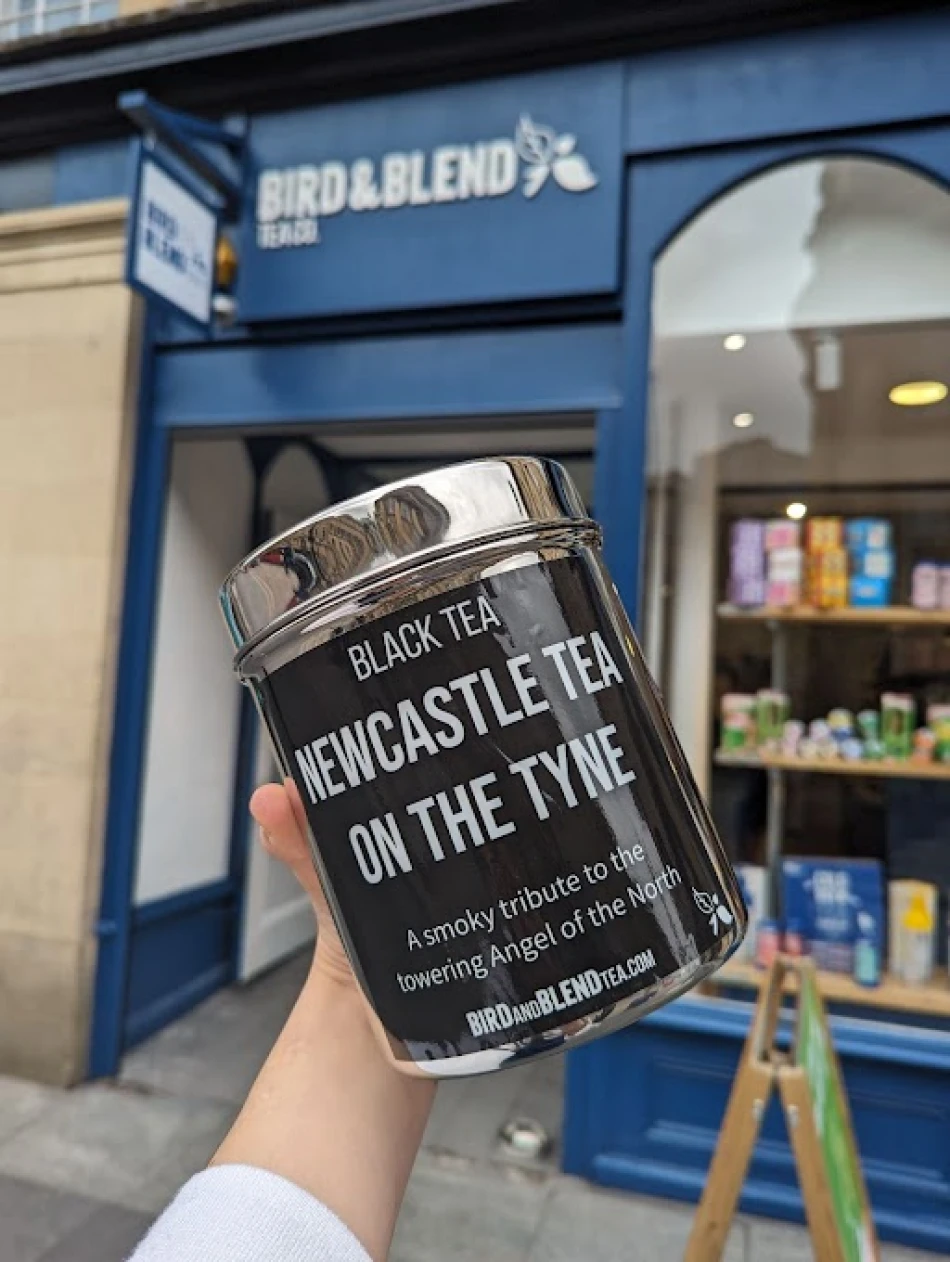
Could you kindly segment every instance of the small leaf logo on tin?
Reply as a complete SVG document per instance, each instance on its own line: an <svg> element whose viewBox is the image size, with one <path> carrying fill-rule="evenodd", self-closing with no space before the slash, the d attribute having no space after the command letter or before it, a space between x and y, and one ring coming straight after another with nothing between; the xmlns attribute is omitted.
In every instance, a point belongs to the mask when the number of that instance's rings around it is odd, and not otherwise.
<svg viewBox="0 0 950 1262"><path fill-rule="evenodd" d="M720 924L727 927L733 924L734 918L731 912L720 901L718 894L713 893L712 895L694 888L692 892L694 900L701 913L709 918L710 927L714 934L718 936L720 929Z"/></svg>
<svg viewBox="0 0 950 1262"><path fill-rule="evenodd" d="M599 180L585 157L576 151L577 137L570 133L557 134L551 127L535 123L529 115L521 114L515 134L515 147L518 155L526 165L523 182L523 195L529 199L536 197L551 175L561 189L574 193L583 193L597 187Z"/></svg>

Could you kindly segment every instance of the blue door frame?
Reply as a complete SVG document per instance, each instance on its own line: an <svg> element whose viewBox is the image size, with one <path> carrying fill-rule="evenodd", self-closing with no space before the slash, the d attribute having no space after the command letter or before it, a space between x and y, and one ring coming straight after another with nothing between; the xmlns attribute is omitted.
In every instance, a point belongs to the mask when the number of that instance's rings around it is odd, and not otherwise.
<svg viewBox="0 0 950 1262"><path fill-rule="evenodd" d="M145 339L111 762L94 1012L89 1067L91 1077L115 1074L123 1050L232 977L237 942L230 942L243 869L243 806L236 802L229 878L135 909L132 900L170 443L175 434L347 422L506 415L581 412L602 415L596 440L614 452L609 464L625 457L615 419L621 400L621 326L615 321L508 329L504 332L436 331L394 336L264 343L238 338L200 345L159 342L157 320L149 320ZM615 562L629 577L636 573L636 526L611 532L619 542ZM636 469L623 498L598 480L597 491L623 512L622 520L635 523L639 509L628 488L640 484ZM249 740L243 742L236 782L246 780ZM215 962L207 968L195 968L198 958Z"/></svg>

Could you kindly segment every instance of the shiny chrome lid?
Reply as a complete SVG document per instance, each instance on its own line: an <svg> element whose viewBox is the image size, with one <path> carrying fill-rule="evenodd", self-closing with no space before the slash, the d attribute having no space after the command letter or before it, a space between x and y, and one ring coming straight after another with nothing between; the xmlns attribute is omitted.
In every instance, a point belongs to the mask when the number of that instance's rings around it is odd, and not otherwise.
<svg viewBox="0 0 950 1262"><path fill-rule="evenodd" d="M238 650L292 620L306 606L347 592L364 580L446 555L459 547L574 520L591 525L582 499L564 469L553 460L531 457L497 457L441 468L390 484L332 506L262 545L233 570L222 586L220 596L226 621Z"/></svg>

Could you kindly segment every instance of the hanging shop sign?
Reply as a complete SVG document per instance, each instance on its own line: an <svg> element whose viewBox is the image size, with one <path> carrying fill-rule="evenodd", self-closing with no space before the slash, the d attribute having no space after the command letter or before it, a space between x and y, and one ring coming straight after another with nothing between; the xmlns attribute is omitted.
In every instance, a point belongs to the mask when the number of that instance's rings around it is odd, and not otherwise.
<svg viewBox="0 0 950 1262"><path fill-rule="evenodd" d="M137 143L126 259L126 282L149 299L207 331L213 319L220 223L233 222L240 210L245 136L244 121L236 120L224 125L165 107L139 89L121 94L117 107L143 136Z"/></svg>
<svg viewBox="0 0 950 1262"><path fill-rule="evenodd" d="M211 324L219 218L217 211L190 188L153 154L143 147L140 158L131 220L127 262L127 282L147 297L168 305L178 314L204 327Z"/></svg>
<svg viewBox="0 0 950 1262"><path fill-rule="evenodd" d="M618 287L622 155L621 134L622 83L620 66L605 66L462 86L257 119L250 134L253 160L246 184L239 307L243 321L251 321L614 292Z"/></svg>

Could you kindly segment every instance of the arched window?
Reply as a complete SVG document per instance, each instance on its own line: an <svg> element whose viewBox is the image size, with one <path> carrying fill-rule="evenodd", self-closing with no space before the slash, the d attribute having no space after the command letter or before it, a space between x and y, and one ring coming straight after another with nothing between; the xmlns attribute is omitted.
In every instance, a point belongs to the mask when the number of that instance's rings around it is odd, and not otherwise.
<svg viewBox="0 0 950 1262"><path fill-rule="evenodd" d="M655 267L646 564L641 624L646 652L692 763L735 858L778 868L784 854L812 854L879 859L887 879L918 876L944 887L950 879L950 762L946 785L936 760L945 747L940 707L950 700L950 195L911 170L880 161L834 158L799 162L764 173L708 206L671 243ZM806 723L803 744L797 727L782 728L785 717Z"/></svg>

